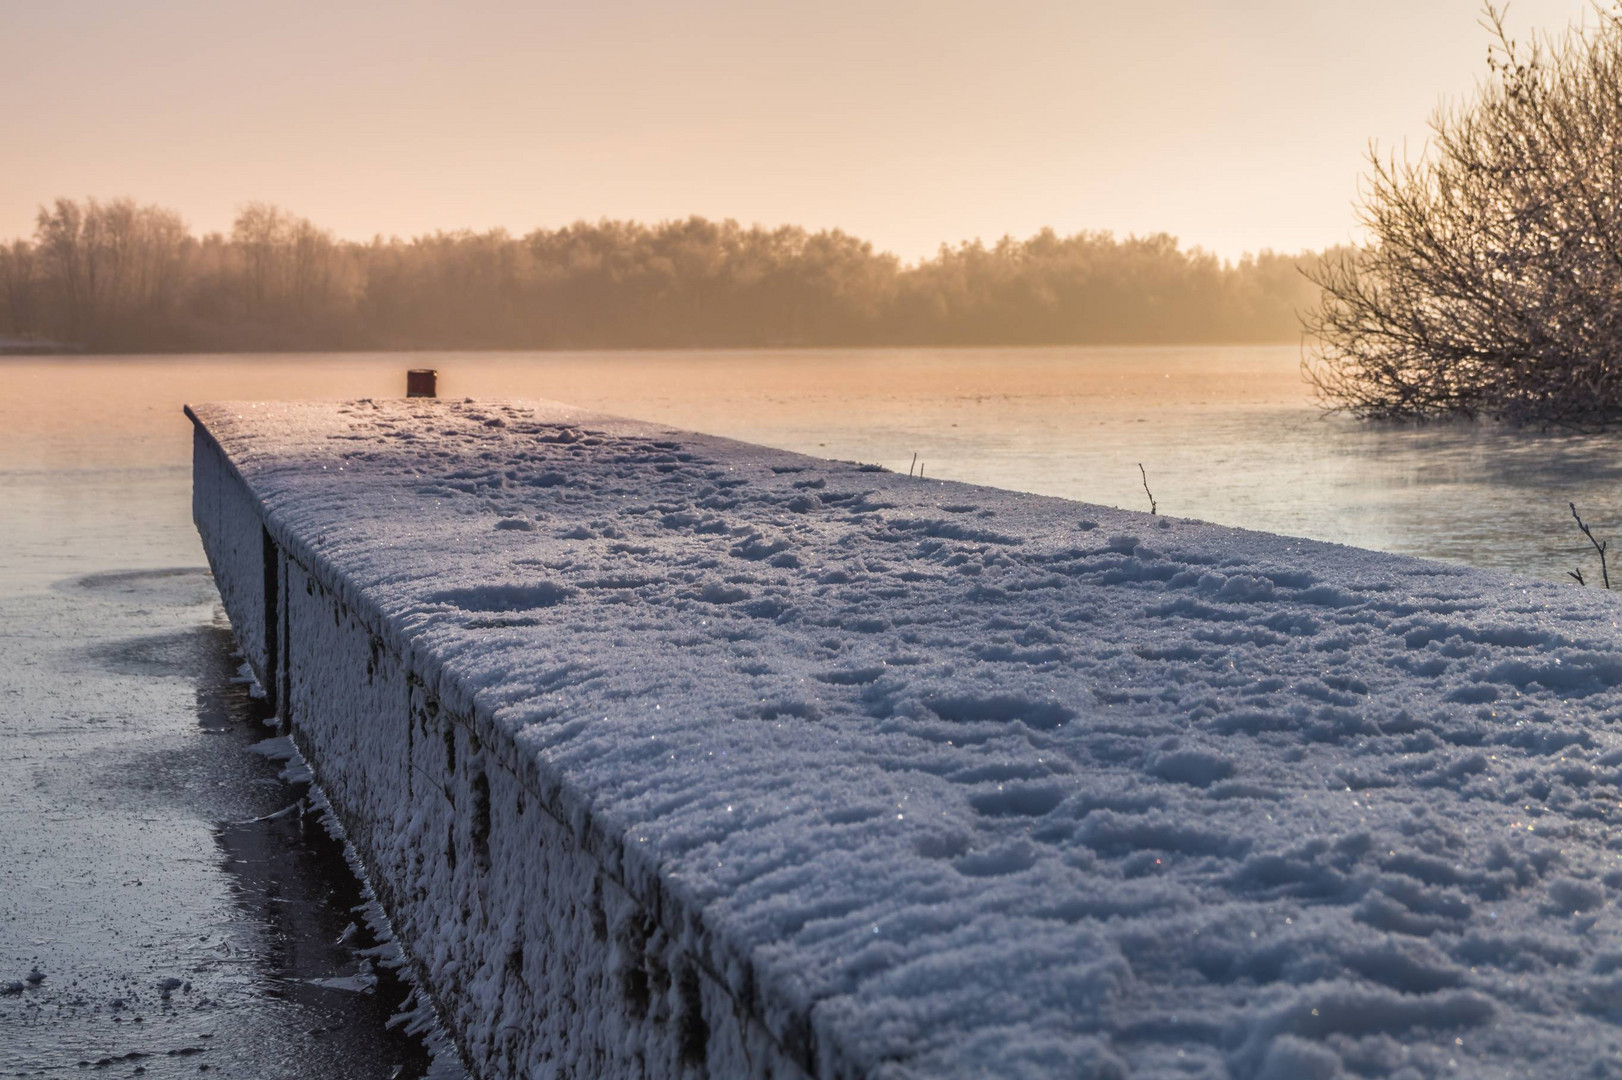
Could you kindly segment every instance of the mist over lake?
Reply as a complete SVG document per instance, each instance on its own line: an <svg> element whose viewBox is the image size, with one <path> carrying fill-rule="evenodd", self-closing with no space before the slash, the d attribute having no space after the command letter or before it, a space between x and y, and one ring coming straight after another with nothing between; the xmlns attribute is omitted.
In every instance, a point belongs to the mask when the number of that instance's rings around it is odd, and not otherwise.
<svg viewBox="0 0 1622 1080"><path fill-rule="evenodd" d="M81 550L86 569L195 563L198 557L187 499L191 438L179 410L183 400L398 397L407 367L436 367L442 398L547 398L831 458L873 462L903 473L916 463L928 475L1147 511L1141 463L1160 513L1557 579L1592 557L1566 509L1573 500L1602 538L1622 522L1614 499L1622 441L1615 435L1546 434L1486 424L1372 425L1322 413L1299 373L1299 352L1291 346L1187 347L659 351L558 353L391 353L53 357L4 360L10 390L0 405L0 471L10 549L0 566L7 576L28 575L31 553L58 562L65 550Z"/></svg>

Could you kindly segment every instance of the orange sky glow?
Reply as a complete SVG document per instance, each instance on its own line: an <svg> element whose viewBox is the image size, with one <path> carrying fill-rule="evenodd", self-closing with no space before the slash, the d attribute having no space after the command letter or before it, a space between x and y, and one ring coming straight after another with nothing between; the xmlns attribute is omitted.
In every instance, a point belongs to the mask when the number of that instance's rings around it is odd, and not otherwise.
<svg viewBox="0 0 1622 1080"><path fill-rule="evenodd" d="M128 196L177 208L196 232L228 229L237 206L252 199L276 202L350 239L502 226L514 232L607 216L652 221L695 214L752 223L843 228L909 260L931 254L940 243L1037 231L1166 232L1230 258L1246 250L1318 247L1353 237L1352 204L1368 140L1419 150L1429 114L1442 99L1466 94L1485 70L1486 40L1475 0L1372 0L1359 4L1310 0L1163 0L1153 3L944 0L839 0L781 5L734 2L522 2L515 0L248 3L211 0L0 0L0 238L31 235L36 207L59 195ZM1518 35L1583 18L1587 0L1516 0L1509 22Z"/></svg>

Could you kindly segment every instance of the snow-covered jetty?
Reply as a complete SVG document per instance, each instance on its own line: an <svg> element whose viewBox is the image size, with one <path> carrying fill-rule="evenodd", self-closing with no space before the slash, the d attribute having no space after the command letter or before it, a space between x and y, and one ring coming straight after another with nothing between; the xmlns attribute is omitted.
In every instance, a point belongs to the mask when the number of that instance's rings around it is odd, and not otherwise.
<svg viewBox="0 0 1622 1080"><path fill-rule="evenodd" d="M1614 596L1364 551L877 471L545 404L364 401L336 404L229 404L196 407L195 516L237 635L345 825L423 983L480 1076L1185 1077L1292 1080L1339 1076L1622 1076L1622 655Z"/></svg>

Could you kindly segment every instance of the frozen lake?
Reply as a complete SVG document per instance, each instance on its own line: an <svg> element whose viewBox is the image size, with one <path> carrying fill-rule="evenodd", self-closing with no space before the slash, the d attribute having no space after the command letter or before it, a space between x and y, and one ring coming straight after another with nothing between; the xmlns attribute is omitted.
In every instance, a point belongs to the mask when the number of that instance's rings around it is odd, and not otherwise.
<svg viewBox="0 0 1622 1080"><path fill-rule="evenodd" d="M1290 347L1107 348L567 353L435 353L149 357L19 358L3 361L7 390L0 404L0 473L9 543L0 574L39 576L29 553L41 544L53 563L71 556L88 570L197 563L198 551L187 511L189 436L178 406L185 400L397 396L407 367L437 366L442 397L542 397L813 454L880 463L905 472L916 453L927 474L1133 509L1148 508L1137 467L1142 462L1162 513L1488 567L1551 580L1590 562L1565 505L1574 500L1602 537L1622 525L1615 494L1622 471L1622 437L1520 433L1485 425L1371 426L1319 412L1298 372L1299 352Z"/></svg>

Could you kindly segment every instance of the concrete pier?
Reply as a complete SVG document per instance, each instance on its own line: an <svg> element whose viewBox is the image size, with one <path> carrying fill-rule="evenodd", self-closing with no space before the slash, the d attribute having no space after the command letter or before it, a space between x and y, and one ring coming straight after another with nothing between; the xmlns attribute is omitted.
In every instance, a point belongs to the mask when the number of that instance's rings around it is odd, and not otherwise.
<svg viewBox="0 0 1622 1080"><path fill-rule="evenodd" d="M1622 665L1610 596L1329 545L893 474L540 403L412 401L196 407L195 518L240 644L337 811L420 978L478 1076L1038 1077L1434 1075L1454 1068L1572 1075L1609 1051L1616 966L1585 959L1622 954L1621 867L1609 841L1622 801Z"/></svg>

